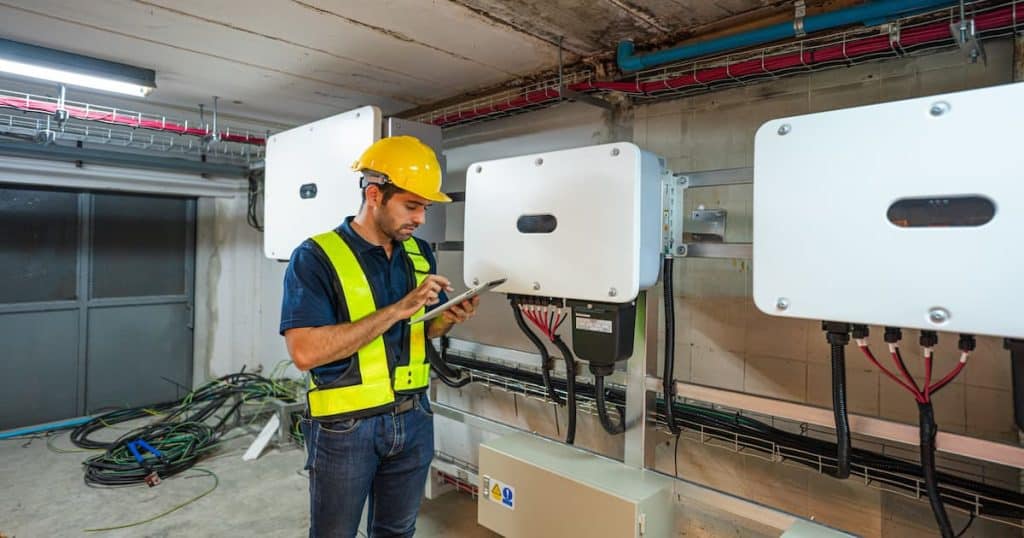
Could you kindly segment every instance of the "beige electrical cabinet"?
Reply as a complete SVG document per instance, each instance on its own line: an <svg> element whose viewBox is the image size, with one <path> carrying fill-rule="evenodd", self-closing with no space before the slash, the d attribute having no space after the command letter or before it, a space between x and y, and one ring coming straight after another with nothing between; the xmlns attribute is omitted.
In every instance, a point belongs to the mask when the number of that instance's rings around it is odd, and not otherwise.
<svg viewBox="0 0 1024 538"><path fill-rule="evenodd" d="M479 469L481 483L478 503L478 523L508 538L557 536L602 537L662 537L670 535L672 519L671 479L652 472L628 467L621 463L564 444L523 433L515 433L480 444Z"/></svg>

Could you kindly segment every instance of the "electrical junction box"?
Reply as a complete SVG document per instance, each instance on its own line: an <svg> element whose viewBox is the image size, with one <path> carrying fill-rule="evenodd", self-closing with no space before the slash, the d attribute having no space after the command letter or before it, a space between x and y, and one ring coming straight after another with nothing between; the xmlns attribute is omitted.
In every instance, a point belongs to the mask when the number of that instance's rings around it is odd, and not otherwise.
<svg viewBox="0 0 1024 538"><path fill-rule="evenodd" d="M404 134L415 136L434 149L441 160L441 127L392 118L383 123L380 108L368 106L346 112L273 135L267 141L265 164L265 217L264 254L268 259L289 260L293 250L309 237L335 228L348 216L358 213L362 198L359 183L360 173L350 169L365 150L382 137ZM430 242L443 241L445 223L443 211L431 211L425 224L414 234Z"/></svg>
<svg viewBox="0 0 1024 538"><path fill-rule="evenodd" d="M516 433L482 442L479 446L479 475L478 518L479 524L507 538L561 536L600 537L663 537L672 535L673 516L672 479L650 471L628 467L621 463L565 444L524 433Z"/></svg>
<svg viewBox="0 0 1024 538"><path fill-rule="evenodd" d="M622 142L474 163L467 169L464 235L464 276L467 286L505 277L508 281L494 291L515 294L620 303L633 301L639 291L656 283L661 258L662 184L664 161L632 144Z"/></svg>
<svg viewBox="0 0 1024 538"><path fill-rule="evenodd" d="M1024 84L1014 84L774 120L765 123L756 133L754 169L753 292L756 305L765 313L781 316L1024 338L1020 301L1024 294L1024 249L1020 248L1024 219L1024 158L1018 126L1024 125Z"/></svg>
<svg viewBox="0 0 1024 538"><path fill-rule="evenodd" d="M582 301L567 301L572 311L572 341L574 354L589 363L592 371L604 370L608 376L613 369L616 362L628 359L633 353L634 332L636 316L636 303L602 303Z"/></svg>

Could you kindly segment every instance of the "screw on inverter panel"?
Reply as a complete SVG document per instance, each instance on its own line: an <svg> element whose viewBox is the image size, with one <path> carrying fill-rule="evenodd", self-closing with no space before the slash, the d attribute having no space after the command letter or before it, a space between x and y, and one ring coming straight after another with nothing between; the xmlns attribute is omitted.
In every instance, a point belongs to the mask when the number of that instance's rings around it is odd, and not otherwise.
<svg viewBox="0 0 1024 538"><path fill-rule="evenodd" d="M949 112L950 108L949 103L940 101L933 104L930 109L930 114L935 117L941 116Z"/></svg>
<svg viewBox="0 0 1024 538"><path fill-rule="evenodd" d="M947 310L943 308L938 307L929 310L929 318L931 322L937 324L941 324L947 322L950 318L950 314Z"/></svg>

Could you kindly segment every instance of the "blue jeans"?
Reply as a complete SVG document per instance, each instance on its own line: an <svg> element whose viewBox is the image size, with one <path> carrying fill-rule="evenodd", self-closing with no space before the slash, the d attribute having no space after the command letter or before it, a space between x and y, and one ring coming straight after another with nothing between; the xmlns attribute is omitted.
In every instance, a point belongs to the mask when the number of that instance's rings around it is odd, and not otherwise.
<svg viewBox="0 0 1024 538"><path fill-rule="evenodd" d="M372 537L411 537L414 533L416 520L434 451L433 419L426 394L421 394L413 409L398 415L387 413L365 418L328 422L303 419L301 423L307 450L306 468L309 472L311 509L310 538L356 536L365 500L369 497L368 528Z"/></svg>

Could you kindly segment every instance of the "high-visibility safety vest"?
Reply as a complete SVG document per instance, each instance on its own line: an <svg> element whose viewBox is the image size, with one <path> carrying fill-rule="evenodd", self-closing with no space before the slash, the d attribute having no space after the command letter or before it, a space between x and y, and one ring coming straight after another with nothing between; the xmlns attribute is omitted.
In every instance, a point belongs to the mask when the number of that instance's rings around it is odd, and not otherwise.
<svg viewBox="0 0 1024 538"><path fill-rule="evenodd" d="M422 392L429 384L429 365L426 361L426 347L425 322L410 324L407 334L409 339L395 365L390 363L383 335L378 336L359 349L347 371L332 382L317 387L311 376L307 399L310 417L321 419L348 418L371 415L388 410L395 402L397 394ZM355 322L379 310L370 283L355 252L339 233L332 231L311 237L330 261L336 275L342 300L347 308L349 321ZM429 263L422 253L416 240L411 237L402 244L411 263L416 287L421 284L429 272ZM425 309L421 308L413 317L422 315Z"/></svg>

